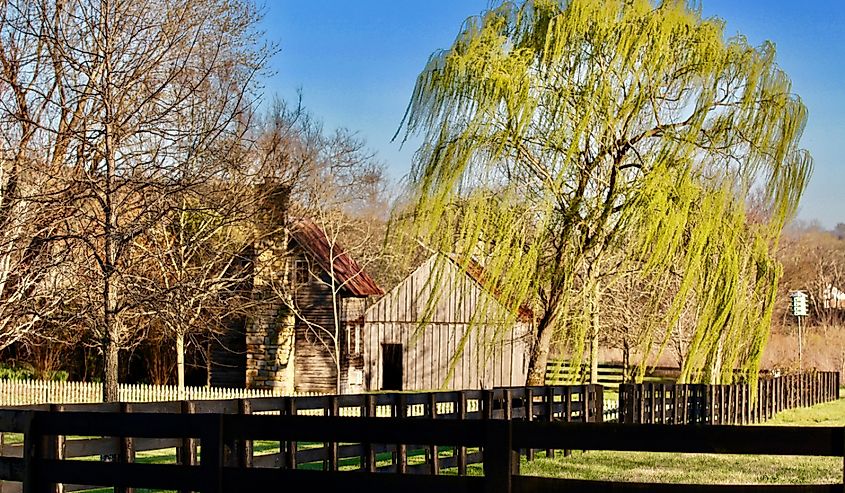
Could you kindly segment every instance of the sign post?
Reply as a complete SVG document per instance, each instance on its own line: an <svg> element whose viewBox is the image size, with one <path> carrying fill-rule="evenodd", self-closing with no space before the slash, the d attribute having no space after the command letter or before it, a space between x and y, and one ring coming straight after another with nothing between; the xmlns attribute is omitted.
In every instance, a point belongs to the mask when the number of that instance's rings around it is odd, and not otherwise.
<svg viewBox="0 0 845 493"><path fill-rule="evenodd" d="M803 370L803 347L802 318L808 315L808 297L806 293L802 291L795 291L790 293L791 305L791 313L797 318L798 330L798 352L799 370Z"/></svg>

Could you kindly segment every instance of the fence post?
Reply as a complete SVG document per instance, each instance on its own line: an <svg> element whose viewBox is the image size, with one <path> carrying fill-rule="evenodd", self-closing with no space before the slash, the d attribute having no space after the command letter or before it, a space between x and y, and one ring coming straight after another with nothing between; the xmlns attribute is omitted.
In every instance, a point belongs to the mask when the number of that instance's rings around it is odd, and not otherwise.
<svg viewBox="0 0 845 493"><path fill-rule="evenodd" d="M438 446L434 443L432 443L429 450L431 459L430 467L431 466L430 471L432 475L438 475L440 471L439 455ZM430 416L431 420L435 420L437 416L437 402L436 393L432 392L428 395L429 400Z"/></svg>
<svg viewBox="0 0 845 493"><path fill-rule="evenodd" d="M646 385L648 385L648 402L649 406L648 421L649 424L654 424L656 416L656 408L655 385L652 381Z"/></svg>
<svg viewBox="0 0 845 493"><path fill-rule="evenodd" d="M529 387L525 387L525 420L529 422L533 421L533 389ZM526 459L529 461L533 461L534 457L534 449L529 447L526 451ZM621 393L620 396L621 399Z"/></svg>
<svg viewBox="0 0 845 493"><path fill-rule="evenodd" d="M237 450L237 465L240 467L253 467L254 456L253 447L253 440L240 439L235 442ZM238 399L238 415L251 415L251 401L244 399Z"/></svg>
<svg viewBox="0 0 845 493"><path fill-rule="evenodd" d="M43 437L38 427L38 419L35 412L29 412L25 415L24 436L24 447L23 451L24 465L23 493L50 493L50 487L43 482L39 473L40 463L43 456Z"/></svg>
<svg viewBox="0 0 845 493"><path fill-rule="evenodd" d="M457 458L457 467L459 476L466 476L467 472L467 461L466 446L462 444L456 448ZM465 390L460 390L459 395L457 414L460 421L466 420L467 404L467 395Z"/></svg>
<svg viewBox="0 0 845 493"><path fill-rule="evenodd" d="M187 466L192 466L197 464L197 448L196 439L191 437L187 438L182 438L181 445L178 449L177 458L180 465ZM195 403L192 401L181 401L180 409L182 414L194 414L195 410ZM190 493L192 490L182 490L182 493Z"/></svg>
<svg viewBox="0 0 845 493"><path fill-rule="evenodd" d="M625 423L627 419L625 409L627 401L626 396L626 392L627 386L624 382L619 385L618 389L617 412L617 419L619 423Z"/></svg>
<svg viewBox="0 0 845 493"><path fill-rule="evenodd" d="M207 418L207 423L203 428L204 432L200 438L202 450L200 458L200 468L203 472L203 482L202 493L223 493L223 482L224 450L223 442L224 438L224 425L226 416L222 414L211 415L197 416L195 418L203 418L204 422Z"/></svg>
<svg viewBox="0 0 845 493"><path fill-rule="evenodd" d="M376 454L372 442L367 442L364 446L364 456L362 462L362 470L369 472L376 472ZM375 395L369 394L365 396L365 401L364 416L369 417L376 417L376 401Z"/></svg>
<svg viewBox="0 0 845 493"><path fill-rule="evenodd" d="M636 421L634 422L641 424L646 423L645 404L646 400L645 399L646 395L645 386L647 384L641 383L635 385L635 393L634 393L636 401L635 405L636 407Z"/></svg>
<svg viewBox="0 0 845 493"><path fill-rule="evenodd" d="M519 458L513 449L512 436L512 420L493 420L485 420L485 434L483 460L483 467L485 479L484 493L512 493L512 474L518 473L519 463Z"/></svg>
<svg viewBox="0 0 845 493"><path fill-rule="evenodd" d="M338 471L338 442L333 441L326 444L327 450L327 470L332 471ZM339 416L339 404L337 395L334 395L329 398L329 404L328 415L334 417Z"/></svg>
<svg viewBox="0 0 845 493"><path fill-rule="evenodd" d="M547 386L545 394L546 394L546 420L550 423L554 421L554 391L555 387L551 386ZM555 453L555 449L547 449L546 454L547 458L554 458Z"/></svg>
<svg viewBox="0 0 845 493"><path fill-rule="evenodd" d="M679 386L677 382L671 384L672 394L672 403L671 424L679 424L680 413L679 406Z"/></svg>
<svg viewBox="0 0 845 493"><path fill-rule="evenodd" d="M604 396L603 391L604 387L600 384L595 385L595 390L596 394L594 399L595 411L595 422L604 422Z"/></svg>
<svg viewBox="0 0 845 493"><path fill-rule="evenodd" d="M283 442L280 441L280 451L284 448L283 459L285 469L297 469L297 442L288 440ZM296 397L285 397L283 403L284 408L282 411L285 416L295 416L297 413Z"/></svg>
<svg viewBox="0 0 845 493"><path fill-rule="evenodd" d="M489 420L494 418L494 391L490 389L483 389L482 392L482 396L481 409L482 419Z"/></svg>
<svg viewBox="0 0 845 493"><path fill-rule="evenodd" d="M397 455L396 468L398 473L403 474L407 473L407 445L403 443L401 444L397 444ZM397 395L398 404L397 402L397 418L406 418L407 414L407 398L406 394L401 393Z"/></svg>
<svg viewBox="0 0 845 493"><path fill-rule="evenodd" d="M590 412L591 402L590 395L591 385L587 384L580 387L581 393L581 421L585 423L590 421Z"/></svg>
<svg viewBox="0 0 845 493"><path fill-rule="evenodd" d="M628 400L626 394L628 387L628 385L624 383L619 383L618 398L616 402L616 412L617 418L616 418L619 423L627 423L627 419L625 406L627 405Z"/></svg>
<svg viewBox="0 0 845 493"><path fill-rule="evenodd" d="M133 437L120 436L118 440L119 447L118 450L118 462L124 464L129 464L135 462L135 443ZM123 414L130 413L132 412L132 404L125 402L121 402L119 408L119 412ZM118 487L114 489L116 493L134 493L135 488L131 487Z"/></svg>

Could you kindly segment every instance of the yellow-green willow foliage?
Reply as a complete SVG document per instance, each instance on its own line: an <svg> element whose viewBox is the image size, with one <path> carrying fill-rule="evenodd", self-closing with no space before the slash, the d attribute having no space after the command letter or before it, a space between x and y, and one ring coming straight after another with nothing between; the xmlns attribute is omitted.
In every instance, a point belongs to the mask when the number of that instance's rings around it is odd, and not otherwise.
<svg viewBox="0 0 845 493"><path fill-rule="evenodd" d="M702 18L700 12L685 1L613 0L537 1L505 4L467 20L451 48L434 53L419 77L404 122L405 135L422 134L424 139L411 173L414 202L412 234L434 249L470 257L482 250L487 274L505 300L535 307L537 344L531 358L531 382L541 381L552 336L582 346L587 333L578 292L589 289L589 267L607 252L626 252L643 262L644 276L681 275L676 303L664 322L673 324L681 307L693 296L700 309L684 375L689 378L701 369L731 374L734 366L755 370L765 339L779 269L770 254L785 220L794 212L811 169L811 158L797 146L806 121L806 108L791 91L790 79L776 66L774 45L751 46L741 37L725 39L722 20ZM764 223L750 224L745 215L745 197L752 188L764 189L769 215ZM665 329L654 327L654 343L665 342Z"/></svg>

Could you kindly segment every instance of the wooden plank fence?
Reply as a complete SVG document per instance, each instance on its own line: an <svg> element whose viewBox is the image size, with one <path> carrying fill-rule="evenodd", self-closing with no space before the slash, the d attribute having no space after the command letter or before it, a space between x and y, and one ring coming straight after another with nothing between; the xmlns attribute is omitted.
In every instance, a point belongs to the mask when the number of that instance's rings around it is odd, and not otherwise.
<svg viewBox="0 0 845 493"><path fill-rule="evenodd" d="M486 390L416 393L394 393L299 397L251 398L232 400L181 401L153 403L47 404L6 408L21 412L86 413L96 421L102 414L184 414L271 415L320 417L429 419L440 422L505 420L589 422L603 421L603 388L598 385L574 386L509 387ZM466 474L468 465L483 462L482 451L461 446L441 447L428 441L369 444L332 441L320 444L280 440L277 435L278 447L255 454L250 444L245 461L257 467L322 468L334 472L343 464L369 464L378 472L421 473L455 467L459 474ZM182 464L198 464L197 443L193 438L149 439L134 439L130 442L115 438L70 438L58 437L64 459L104 456L121 456L126 463L133 463L136 452L178 448L176 455ZM1 456L19 458L26 456L25 443L3 444ZM87 485L69 484L63 490L68 492L88 489ZM2 484L2 492L20 491L20 485ZM522 451L530 458L536 453L533 449ZM556 454L556 449L546 449L546 454Z"/></svg>
<svg viewBox="0 0 845 493"><path fill-rule="evenodd" d="M149 488L217 493L243 491L247 484L250 491L305 487L319 491L401 491L405 493L441 491L504 493L536 493L557 491L604 492L706 492L710 493L843 492L844 484L804 485L701 485L646 483L622 483L520 476L519 451L526 449L563 448L571 449L658 452L815 456L845 456L845 427L752 427L643 424L634 426L615 423L573 423L518 420L470 420L238 414L115 413L20 411L0 410L0 431L24 433L24 457L0 457L0 479L22 482L27 493L56 492L58 484L83 484L115 486L118 491ZM483 476L445 475L435 464L417 474L400 466L391 472L376 474L378 465L373 454L378 444L409 449L420 442L432 446L483 450ZM259 466L251 452L251 443L257 440L278 440L284 443L357 443L362 457L352 472L340 471L332 459L319 471L298 469L298 463L289 459L271 467ZM170 443L198 443L203 452L197 461L178 464L138 464L131 461L138 444L146 440ZM121 442L117 460L109 462L72 460L69 456L69 448L60 438L73 435L114 437Z"/></svg>
<svg viewBox="0 0 845 493"><path fill-rule="evenodd" d="M576 367L566 360L555 360L548 362L546 366L545 381L548 384L562 385L569 384L582 384L589 382L590 368L588 364L582 364ZM616 388L621 384L625 383L625 368L618 364L598 364L598 383L607 387ZM663 383L675 381L680 373L679 369L672 367L649 367L642 381L652 383Z"/></svg>
<svg viewBox="0 0 845 493"><path fill-rule="evenodd" d="M95 382L79 382L36 380L0 380L0 406L12 406L53 403L58 404L103 403L102 384ZM226 388L188 386L181 393L176 385L119 384L119 400L123 402L154 402L180 400L212 400L269 397L287 395L321 395L316 393L283 394L277 391L261 389Z"/></svg>
<svg viewBox="0 0 845 493"><path fill-rule="evenodd" d="M620 385L619 397L620 421L627 423L697 424L725 424L738 425L764 422L782 410L809 406L838 399L840 395L839 372L809 372L769 378L759 378L755 388L745 383L729 385L681 384L658 384L652 383Z"/></svg>

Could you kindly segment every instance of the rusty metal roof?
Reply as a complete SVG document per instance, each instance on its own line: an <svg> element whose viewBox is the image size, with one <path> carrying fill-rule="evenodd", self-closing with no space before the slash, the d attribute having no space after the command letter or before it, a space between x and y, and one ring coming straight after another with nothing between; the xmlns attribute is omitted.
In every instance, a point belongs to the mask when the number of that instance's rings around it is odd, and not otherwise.
<svg viewBox="0 0 845 493"><path fill-rule="evenodd" d="M484 267L476 260L472 258L467 262L461 262L459 258L455 255L449 255L448 258L481 286L490 293L505 307L513 307L516 303L512 300L507 298L502 291L490 277L486 275ZM532 309L526 304L520 304L517 308L517 318L522 321L529 322L534 319L534 314Z"/></svg>
<svg viewBox="0 0 845 493"><path fill-rule="evenodd" d="M361 266L337 243L331 244L324 230L308 218L295 221L290 230L292 238L328 273L334 273L335 280L355 297L377 296L385 293Z"/></svg>

